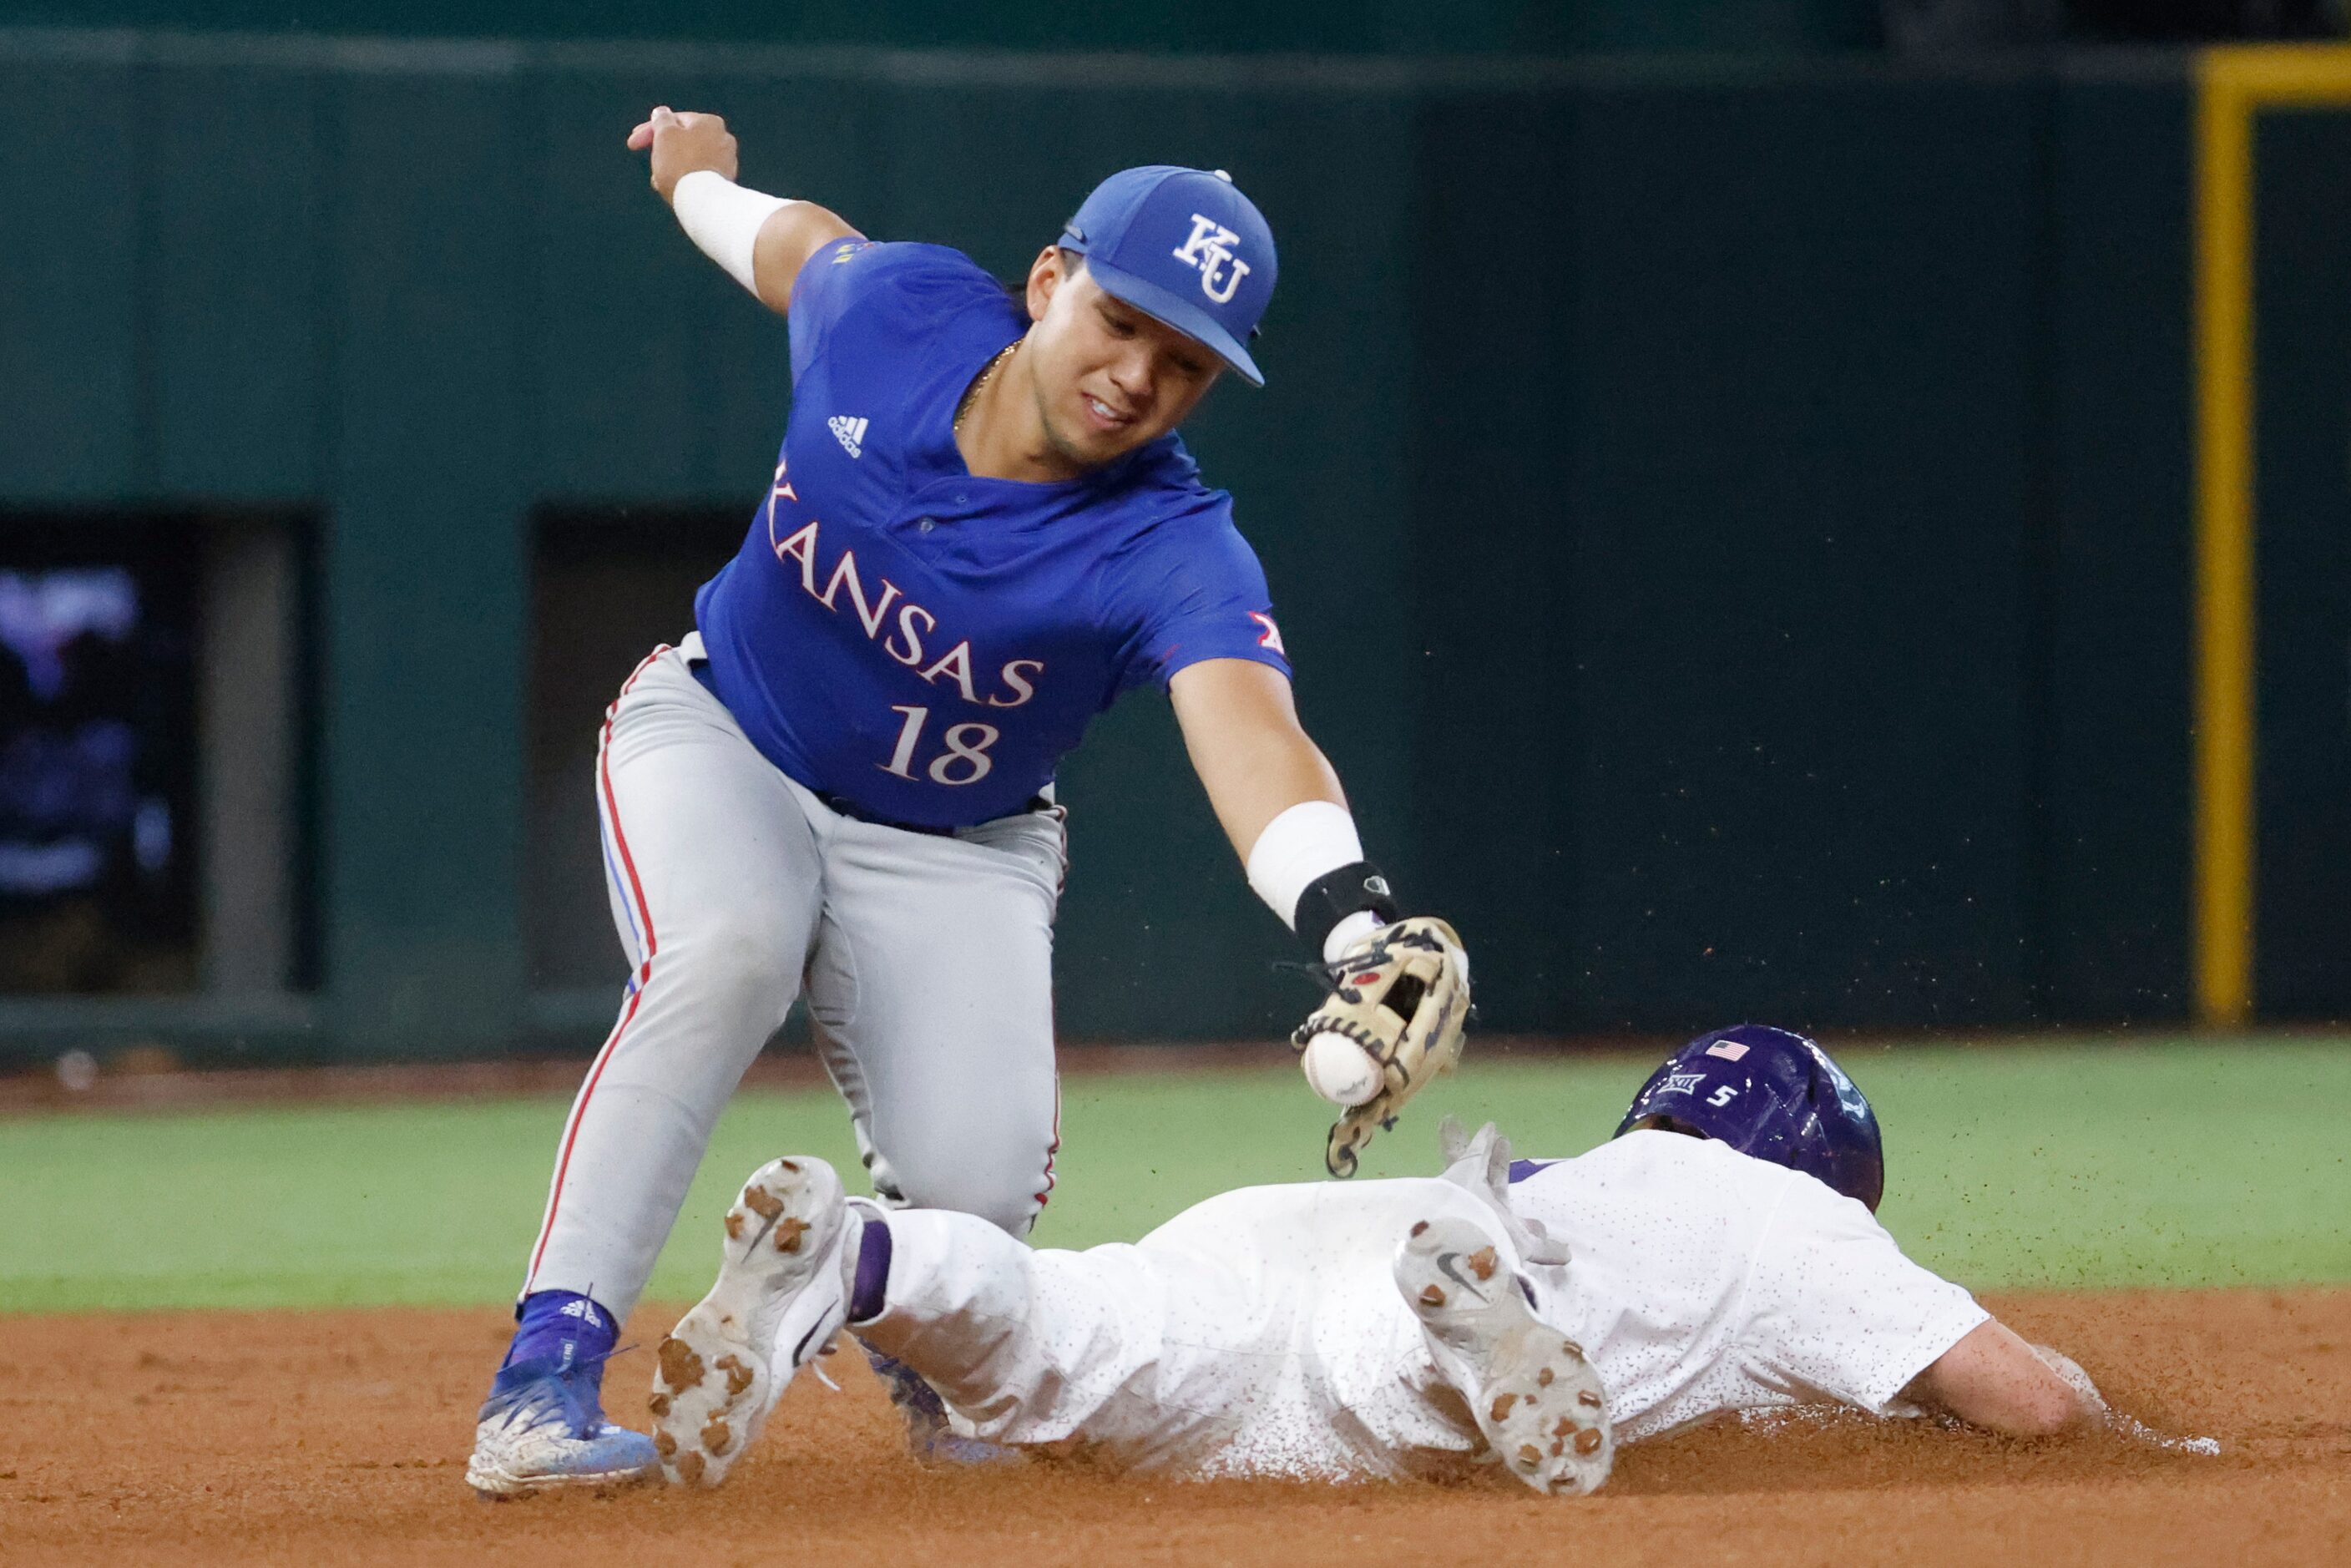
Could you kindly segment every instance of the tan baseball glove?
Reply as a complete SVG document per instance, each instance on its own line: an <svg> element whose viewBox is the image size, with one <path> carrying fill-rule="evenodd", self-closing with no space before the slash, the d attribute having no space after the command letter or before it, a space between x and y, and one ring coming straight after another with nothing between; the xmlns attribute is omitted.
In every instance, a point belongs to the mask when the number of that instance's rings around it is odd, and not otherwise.
<svg viewBox="0 0 2351 1568"><path fill-rule="evenodd" d="M1382 1086L1371 1099L1346 1111L1330 1131L1325 1165L1335 1177L1354 1175L1360 1152L1376 1130L1393 1127L1400 1110L1435 1077L1455 1070L1471 1003L1468 958L1457 935L1444 920L1417 915L1395 922L1360 938L1322 970L1331 988L1325 1000L1292 1035L1293 1047L1302 1053L1316 1035L1336 1032L1359 1047L1381 1068Z"/></svg>

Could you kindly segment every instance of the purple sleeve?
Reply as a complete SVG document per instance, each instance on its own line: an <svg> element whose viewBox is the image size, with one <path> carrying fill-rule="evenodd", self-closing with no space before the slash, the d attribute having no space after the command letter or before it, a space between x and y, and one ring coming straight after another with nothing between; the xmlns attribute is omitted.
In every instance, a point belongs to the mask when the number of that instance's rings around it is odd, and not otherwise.
<svg viewBox="0 0 2351 1568"><path fill-rule="evenodd" d="M1263 571L1252 549L1231 522L1229 497L1212 491L1203 506L1158 525L1106 576L1107 611L1115 622L1131 628L1120 684L1123 688L1154 681L1164 689L1175 674L1191 664L1217 658L1239 658L1265 664L1288 675L1292 672L1273 614Z"/></svg>

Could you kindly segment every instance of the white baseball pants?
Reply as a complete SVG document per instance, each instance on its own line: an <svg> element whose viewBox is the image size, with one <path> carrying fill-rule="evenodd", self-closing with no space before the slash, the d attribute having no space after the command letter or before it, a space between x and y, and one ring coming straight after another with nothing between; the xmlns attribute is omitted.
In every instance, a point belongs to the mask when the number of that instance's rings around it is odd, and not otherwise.
<svg viewBox="0 0 2351 1568"><path fill-rule="evenodd" d="M717 1119L746 1070L804 988L822 1059L851 1110L863 1161L883 1202L958 1210L1017 1236L1031 1225L1050 1187L1058 1110L1051 1005L1051 931L1064 862L1060 812L1029 811L940 837L867 822L838 813L767 761L687 665L701 651L697 633L642 664L607 714L598 770L599 803L614 921L633 969L616 1025L588 1072L560 1139L546 1214L523 1290L587 1292L621 1319L633 1308L679 1210Z"/></svg>
<svg viewBox="0 0 2351 1568"><path fill-rule="evenodd" d="M959 1429L1001 1443L1065 1445L1123 1468L1176 1469L1194 1475L1338 1479L1438 1475L1459 1469L1479 1437L1464 1397L1440 1376L1420 1322L1399 1295L1391 1273L1394 1252L1416 1220L1459 1215L1487 1228L1513 1270L1519 1256L1486 1203L1452 1180L1430 1178L1264 1186L1226 1193L1193 1207L1139 1241L1077 1252L1035 1249L963 1214L893 1213L886 1311L855 1331L863 1342L916 1369L948 1402Z"/></svg>

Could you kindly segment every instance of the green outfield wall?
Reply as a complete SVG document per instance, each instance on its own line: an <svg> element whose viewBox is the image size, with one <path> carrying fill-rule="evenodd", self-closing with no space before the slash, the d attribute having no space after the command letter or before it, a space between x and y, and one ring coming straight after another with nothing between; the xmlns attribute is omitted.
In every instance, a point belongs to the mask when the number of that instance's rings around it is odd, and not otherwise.
<svg viewBox="0 0 2351 1568"><path fill-rule="evenodd" d="M2259 740L2254 880L2260 933L2253 967L2256 1004L2282 1017L2342 1016L2351 987L2351 950L2339 914L2351 900L2351 704L2346 701L2346 666L2351 666L2351 538L2344 506L2351 406L2344 396L2345 368L2351 365L2351 311L2345 308L2343 279L2351 277L2351 211L2315 193L2351 165L2351 115L2339 111L2271 114L2255 126L2255 494L2259 497L2257 626Z"/></svg>
<svg viewBox="0 0 2351 1568"><path fill-rule="evenodd" d="M1220 387L1187 434L1267 563L1309 723L1341 768L1375 852L1471 942L1489 1029L1665 1034L1757 1015L1831 1030L2171 1022L2190 1010L2190 87L2183 57L2086 55L1934 69L1837 60L1411 67L1391 62L928 55L639 45L348 41L16 31L0 47L0 530L172 507L286 517L307 560L302 952L286 995L0 1005L0 1053L158 1034L210 1054L469 1054L591 1038L610 992L580 989L602 957L533 944L534 706L533 581L628 537L653 549L749 510L771 465L788 396L784 332L684 243L620 138L653 100L723 110L741 133L747 182L820 198L875 235L951 242L1000 272L1019 269L1105 170L1180 161L1234 169L1281 236L1284 279L1262 342L1269 388ZM2346 638L2343 219L2331 217L2351 135L2336 119L2283 128L2261 194L2291 249L2262 252L2283 316L2262 405L2263 475L2291 512L2265 602L2286 652L2264 666L2263 903L2294 934L2264 950L2265 1017L2339 1018L2351 998L2339 930ZM1060 930L1061 1023L1071 1038L1267 1036L1304 996L1190 779L1165 705L1145 697L1111 716L1064 773L1074 861ZM593 843L586 794L567 828L559 790L547 832ZM684 630L679 590L647 625ZM555 739L592 748L592 712Z"/></svg>
<svg viewBox="0 0 2351 1568"><path fill-rule="evenodd" d="M615 0L495 0L469 5L452 0L0 0L0 26L55 26L420 37L483 37L556 40L632 38L791 46L1208 54L1300 53L1417 57L1426 55L1549 55L1593 50L1798 51L1872 47L1879 41L1879 0L1457 0L1440 6L1403 0L1287 0L1276 5L1228 0L1128 0L1117 5L1019 5L968 0L894 0L888 5L716 0L690 7L632 5Z"/></svg>

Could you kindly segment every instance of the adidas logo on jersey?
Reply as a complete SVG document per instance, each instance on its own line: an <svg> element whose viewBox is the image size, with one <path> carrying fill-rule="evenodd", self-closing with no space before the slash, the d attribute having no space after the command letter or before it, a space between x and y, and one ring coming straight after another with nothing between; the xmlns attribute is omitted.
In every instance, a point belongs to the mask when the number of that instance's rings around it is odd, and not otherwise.
<svg viewBox="0 0 2351 1568"><path fill-rule="evenodd" d="M852 458L862 457L862 443L869 426L868 418L837 415L828 420L829 427Z"/></svg>

